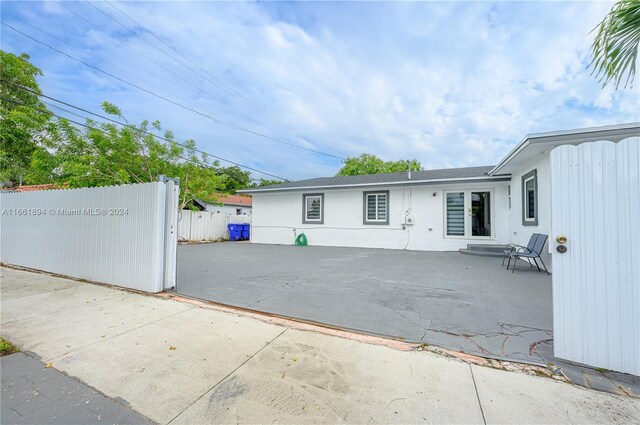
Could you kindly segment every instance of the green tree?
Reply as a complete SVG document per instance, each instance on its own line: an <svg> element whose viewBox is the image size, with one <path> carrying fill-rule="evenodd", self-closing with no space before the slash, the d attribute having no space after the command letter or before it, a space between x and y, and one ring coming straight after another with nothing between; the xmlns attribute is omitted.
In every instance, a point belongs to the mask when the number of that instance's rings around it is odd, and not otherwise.
<svg viewBox="0 0 640 425"><path fill-rule="evenodd" d="M262 178L258 180L253 182L249 187L260 187L274 185L280 184L290 181L288 180L287 180L265 179Z"/></svg>
<svg viewBox="0 0 640 425"><path fill-rule="evenodd" d="M239 166L231 166L227 167L217 167L216 173L223 178L223 186L220 190L221 192L234 194L237 190L250 187L251 183L251 179L250 172L244 171Z"/></svg>
<svg viewBox="0 0 640 425"><path fill-rule="evenodd" d="M399 160L397 161L391 161L385 162L385 172L388 173L401 172L405 172L409 170L406 160ZM423 168L420 162L415 159L411 159L409 164L411 171L415 171L422 170Z"/></svg>
<svg viewBox="0 0 640 425"><path fill-rule="evenodd" d="M617 90L626 74L625 87L633 85L640 42L640 0L623 0L616 3L600 24L593 30L597 32L591 48L593 59L591 63L592 73L604 86L613 81Z"/></svg>
<svg viewBox="0 0 640 425"><path fill-rule="evenodd" d="M25 54L19 56L0 50L0 182L11 181L15 183L23 176L26 182L36 183L29 178L30 164L35 153L42 151L51 130L51 114L37 95L20 88L25 87L39 94L41 93L36 77L42 75L41 71L29 62L29 56Z"/></svg>
<svg viewBox="0 0 640 425"><path fill-rule="evenodd" d="M217 174L217 163L210 162L206 157L197 153L195 140L187 140L182 146L177 143L172 131L164 131L163 135L168 142L153 136L152 131L162 132L162 127L158 121L151 123L144 121L138 125L129 124L123 127L110 123L98 123L88 119L85 128L80 129L63 119L56 121L57 132L50 142L50 148L35 155L31 165L33 174L42 182L60 183L72 187L91 187L156 181L161 174L181 178L181 207L192 204L194 198L213 203L216 202L215 194L224 188L224 178ZM120 110L114 105L104 101L102 108L104 112L126 122Z"/></svg>
<svg viewBox="0 0 640 425"><path fill-rule="evenodd" d="M210 203L217 203L216 193L234 193L238 189L252 186L250 174L237 166L223 167L216 161L210 161L207 155L198 153L195 141L191 140L178 144L172 131L163 131L159 122L144 121L138 125L130 125L117 106L103 101L102 111L127 125L122 126L109 122L97 122L89 118L81 129L64 119L52 119L52 113L46 109L39 96L41 92L35 78L43 73L30 63L27 55L18 56L0 51L2 63L0 117L0 133L2 148L0 152L0 182L10 179L16 181L21 175L29 184L56 183L73 188L115 185L156 181L160 174L181 178L181 207L192 205L195 198ZM163 139L154 136L154 132L163 135ZM19 87L29 88L32 93Z"/></svg>
<svg viewBox="0 0 640 425"><path fill-rule="evenodd" d="M408 171L407 162L403 160L393 161L388 161L386 162L374 155L368 154L363 154L359 157L348 157L345 161L343 166L336 175L339 176L346 176L389 173L397 172ZM414 159L410 161L410 167L412 171L422 170L422 166L418 160Z"/></svg>

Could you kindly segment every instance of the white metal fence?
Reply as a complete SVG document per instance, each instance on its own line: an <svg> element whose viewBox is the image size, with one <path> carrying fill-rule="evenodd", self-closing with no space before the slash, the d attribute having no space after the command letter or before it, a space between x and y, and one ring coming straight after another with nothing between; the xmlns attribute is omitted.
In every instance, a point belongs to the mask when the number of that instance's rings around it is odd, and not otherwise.
<svg viewBox="0 0 640 425"><path fill-rule="evenodd" d="M184 210L180 212L180 218L178 224L178 239L181 241L206 241L229 240L229 232L227 226L230 223L251 223L251 216L247 215L235 215L213 212Z"/></svg>
<svg viewBox="0 0 640 425"><path fill-rule="evenodd" d="M552 188L552 201L553 295L554 351L557 357L602 368L640 375L640 138L630 138L617 143L605 142L585 143L578 146L565 145L551 151ZM560 235L566 236L566 252L557 252L559 242L555 239Z"/></svg>
<svg viewBox="0 0 640 425"><path fill-rule="evenodd" d="M172 181L106 187L0 194L0 262L150 292L158 292L175 285L175 255L178 188Z"/></svg>

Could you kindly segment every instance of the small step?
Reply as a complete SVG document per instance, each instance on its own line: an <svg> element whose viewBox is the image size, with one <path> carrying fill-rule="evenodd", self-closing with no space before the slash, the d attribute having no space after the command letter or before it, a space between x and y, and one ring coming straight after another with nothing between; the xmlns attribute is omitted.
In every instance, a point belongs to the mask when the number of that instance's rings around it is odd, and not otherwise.
<svg viewBox="0 0 640 425"><path fill-rule="evenodd" d="M466 249L472 251L494 252L498 252L502 254L504 249L506 249L506 245L486 244L468 244Z"/></svg>
<svg viewBox="0 0 640 425"><path fill-rule="evenodd" d="M479 250L463 249L459 249L459 253L466 255L469 255L485 257L492 257L499 258L503 257L504 253L501 251L494 251L496 250L489 251Z"/></svg>

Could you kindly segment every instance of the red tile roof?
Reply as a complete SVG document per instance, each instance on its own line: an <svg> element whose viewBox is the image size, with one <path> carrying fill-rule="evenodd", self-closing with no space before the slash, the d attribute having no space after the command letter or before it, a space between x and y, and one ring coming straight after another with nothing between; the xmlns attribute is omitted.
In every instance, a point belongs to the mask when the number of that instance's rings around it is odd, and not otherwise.
<svg viewBox="0 0 640 425"><path fill-rule="evenodd" d="M19 186L14 188L10 188L10 190L14 190L18 192L29 192L45 190L50 190L57 189L61 188L57 185L53 184L41 184L39 185L27 185Z"/></svg>
<svg viewBox="0 0 640 425"><path fill-rule="evenodd" d="M235 195L225 195L221 194L217 196L218 203L219 202L230 205L248 206L252 206L252 198L250 197Z"/></svg>

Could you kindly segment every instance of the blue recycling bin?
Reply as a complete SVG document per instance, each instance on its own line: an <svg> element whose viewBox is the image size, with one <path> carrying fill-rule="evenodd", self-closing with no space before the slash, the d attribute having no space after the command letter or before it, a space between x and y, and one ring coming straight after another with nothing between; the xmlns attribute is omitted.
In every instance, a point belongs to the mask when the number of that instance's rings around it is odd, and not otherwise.
<svg viewBox="0 0 640 425"><path fill-rule="evenodd" d="M228 223L228 228L230 236L230 240L235 241L241 240L242 238L243 227L245 227L241 224L231 223L229 225Z"/></svg>
<svg viewBox="0 0 640 425"><path fill-rule="evenodd" d="M249 240L250 238L250 224L244 223L243 226L242 235L242 239L245 240Z"/></svg>

